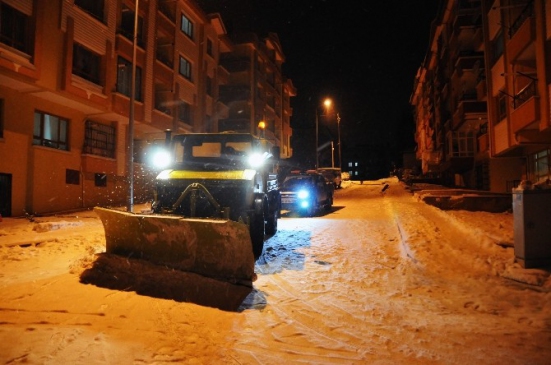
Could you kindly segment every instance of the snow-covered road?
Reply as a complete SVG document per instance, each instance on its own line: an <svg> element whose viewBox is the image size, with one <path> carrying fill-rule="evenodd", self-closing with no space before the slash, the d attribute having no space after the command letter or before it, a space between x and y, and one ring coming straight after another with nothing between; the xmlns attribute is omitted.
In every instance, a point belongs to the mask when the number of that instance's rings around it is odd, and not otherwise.
<svg viewBox="0 0 551 365"><path fill-rule="evenodd" d="M1 363L54 364L162 364L166 363L205 364L548 364L551 357L551 281L546 270L524 270L515 265L512 247L501 244L512 240L512 217L510 213L488 214L481 212L444 212L418 201L397 181L389 179L390 187L384 196L380 192L383 181L352 183L337 191L332 212L313 218L285 217L279 221L279 232L267 241L264 257L257 263L254 290L236 313L124 291L117 291L80 283L79 275L104 248L103 233L94 217L84 220L90 231L70 236L61 228L55 239L26 247L3 245L16 233L0 225L0 359ZM528 285L506 277L535 277L538 285ZM63 221L84 221L82 217Z"/></svg>

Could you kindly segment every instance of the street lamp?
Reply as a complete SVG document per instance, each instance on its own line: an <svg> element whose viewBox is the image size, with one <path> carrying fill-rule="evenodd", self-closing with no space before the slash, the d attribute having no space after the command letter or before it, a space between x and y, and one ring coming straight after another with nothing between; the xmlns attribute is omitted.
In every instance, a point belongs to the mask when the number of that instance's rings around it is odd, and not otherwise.
<svg viewBox="0 0 551 365"><path fill-rule="evenodd" d="M339 113L337 113L337 117L338 135L338 145L339 163L339 167L342 171L342 162L341 147L340 128L340 117Z"/></svg>
<svg viewBox="0 0 551 365"><path fill-rule="evenodd" d="M131 84L129 111L128 141L127 154L128 182L127 203L127 211L131 213L133 211L134 199L134 162L133 158L134 152L134 134L135 92L136 78L137 46L139 11L139 0L136 0L135 4L134 25L134 29L132 49L132 61Z"/></svg>
<svg viewBox="0 0 551 365"><path fill-rule="evenodd" d="M319 158L318 154L319 140L319 121L318 112L318 108L317 106L315 112L316 132L316 148L315 152L316 160L316 168L319 168ZM326 109L330 107L332 103L332 99L326 98L323 103L326 108Z"/></svg>

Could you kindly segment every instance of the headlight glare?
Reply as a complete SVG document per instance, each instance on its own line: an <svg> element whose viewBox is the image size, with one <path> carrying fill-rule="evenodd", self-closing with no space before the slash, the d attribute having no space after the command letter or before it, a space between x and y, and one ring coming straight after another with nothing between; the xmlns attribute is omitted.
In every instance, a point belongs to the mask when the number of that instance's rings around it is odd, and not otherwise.
<svg viewBox="0 0 551 365"><path fill-rule="evenodd" d="M297 195L299 199L304 199L308 198L309 194L310 193L306 190L300 190Z"/></svg>

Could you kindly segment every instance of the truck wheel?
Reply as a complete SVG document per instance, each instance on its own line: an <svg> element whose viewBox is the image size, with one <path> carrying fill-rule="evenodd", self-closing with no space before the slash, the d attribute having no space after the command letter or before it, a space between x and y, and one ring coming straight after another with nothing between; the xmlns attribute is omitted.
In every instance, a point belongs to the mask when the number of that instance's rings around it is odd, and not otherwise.
<svg viewBox="0 0 551 365"><path fill-rule="evenodd" d="M254 213L251 215L250 224L250 233L252 244L252 248L255 260L256 260L262 255L264 243L265 225L263 212L257 213L259 214Z"/></svg>
<svg viewBox="0 0 551 365"><path fill-rule="evenodd" d="M277 210L270 213L266 223L266 229L265 227L266 233L267 235L271 236L275 235L277 231L278 217L279 215Z"/></svg>

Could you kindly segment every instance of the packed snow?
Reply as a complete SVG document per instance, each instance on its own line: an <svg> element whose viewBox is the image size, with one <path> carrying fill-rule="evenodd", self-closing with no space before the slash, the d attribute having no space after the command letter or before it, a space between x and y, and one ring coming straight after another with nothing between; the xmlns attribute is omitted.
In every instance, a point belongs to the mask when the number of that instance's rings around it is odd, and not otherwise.
<svg viewBox="0 0 551 365"><path fill-rule="evenodd" d="M130 258L106 255L103 225L92 210L47 217L3 218L0 227L0 362L6 364L296 364L550 364L551 354L551 289L550 268L525 269L514 261L513 212L497 213L462 211L442 211L421 201L398 180L391 178L377 181L348 181L336 193L332 211L309 219L289 214L280 219L278 233L266 241L264 254L256 264L257 277L252 290L237 310L231 311L182 301L178 294L180 272ZM92 271L97 279L91 284L82 278ZM120 273L104 270L101 264L120 268ZM382 192L385 183L390 187Z"/></svg>

